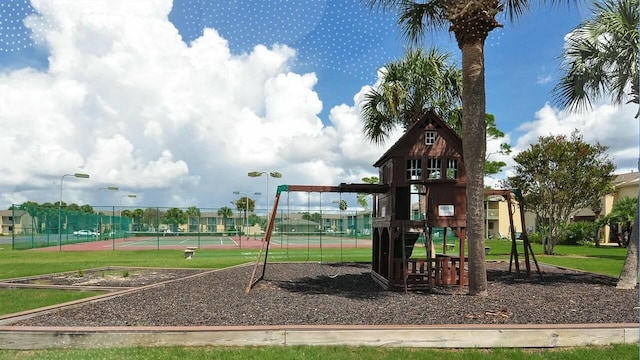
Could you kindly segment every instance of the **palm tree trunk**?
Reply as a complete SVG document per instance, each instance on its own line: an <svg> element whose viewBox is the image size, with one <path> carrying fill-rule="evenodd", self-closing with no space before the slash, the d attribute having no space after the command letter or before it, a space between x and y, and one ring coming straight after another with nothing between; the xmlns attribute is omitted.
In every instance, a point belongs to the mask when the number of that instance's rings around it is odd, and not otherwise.
<svg viewBox="0 0 640 360"><path fill-rule="evenodd" d="M638 283L638 277L640 270L638 267L638 252L640 239L639 232L640 220L639 222L640 214L640 191L637 198L636 215L630 236L627 248L627 255L616 287L620 289L634 289ZM638 161L638 168L640 172L640 155ZM637 81L636 85L635 89L637 89ZM640 115L640 110L638 112Z"/></svg>
<svg viewBox="0 0 640 360"><path fill-rule="evenodd" d="M484 57L484 41L480 39L459 44L462 53L463 93L463 149L467 178L467 230L469 265L469 294L477 296L488 296L484 244L484 214L483 210L484 192L484 169L486 149L486 105Z"/></svg>
<svg viewBox="0 0 640 360"><path fill-rule="evenodd" d="M638 283L638 255L639 229L639 221L640 211L636 211L636 215L630 236L629 243L627 247L627 255L616 287L619 289L634 289ZM638 198L638 206L640 209L640 195Z"/></svg>

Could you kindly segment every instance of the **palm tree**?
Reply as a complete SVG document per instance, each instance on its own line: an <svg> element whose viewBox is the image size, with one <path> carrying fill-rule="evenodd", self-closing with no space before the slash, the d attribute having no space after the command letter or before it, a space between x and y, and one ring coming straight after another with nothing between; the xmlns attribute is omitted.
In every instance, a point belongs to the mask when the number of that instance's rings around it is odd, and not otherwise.
<svg viewBox="0 0 640 360"><path fill-rule="evenodd" d="M430 107L437 111L443 118L448 119L451 110L460 105L461 83L461 73L450 61L450 54L441 51L436 48L431 48L426 54L420 49L408 51L403 59L386 64L383 69L380 84L365 94L365 100L362 107L362 116L364 120L363 130L365 137L375 143L384 143L396 125L402 125L406 130L423 116L425 107Z"/></svg>
<svg viewBox="0 0 640 360"><path fill-rule="evenodd" d="M187 208L186 213L188 220L188 229L187 231L191 232L191 219L199 219L201 214L200 209L194 206L190 206L192 207Z"/></svg>
<svg viewBox="0 0 640 360"><path fill-rule="evenodd" d="M358 193L357 196L357 200L356 200L359 205L364 208L367 209L369 205L367 199L367 197L371 194L363 193ZM366 177L362 178L363 183L374 184L378 184L379 180L377 176L374 176L370 177Z"/></svg>
<svg viewBox="0 0 640 360"><path fill-rule="evenodd" d="M627 234L628 236L632 229L631 223L633 222L636 216L637 208L637 197L624 197L616 202L613 206L610 213L602 220L602 222L617 229L620 224L622 232ZM627 246L625 239L618 239L619 245ZM627 237L627 241L631 240Z"/></svg>
<svg viewBox="0 0 640 360"><path fill-rule="evenodd" d="M372 9L380 8L384 11L398 10L399 14L398 22L406 38L413 44L419 43L423 38L426 30L448 30L453 32L462 54L462 100L463 148L467 174L467 230L469 263L469 294L487 296L487 283L484 247L484 180L486 145L486 103L484 53L484 42L493 29L504 26L495 19L499 13L505 12L512 21L528 9L529 0L500 0L482 1L460 0L365 0Z"/></svg>
<svg viewBox="0 0 640 360"><path fill-rule="evenodd" d="M594 17L581 23L568 37L563 55L562 67L563 75L553 90L557 103L571 110L584 110L590 108L593 102L600 99L608 98L615 104L631 103L639 104L638 50L639 42L638 22L639 16L639 0L605 0L594 4L592 10ZM640 224L637 210L624 265L617 284L618 288L631 289L636 287L638 280L638 228ZM636 209L640 209L640 200L636 205ZM638 164L640 171L640 157Z"/></svg>
<svg viewBox="0 0 640 360"><path fill-rule="evenodd" d="M134 210L132 214L134 222L134 231L141 231L142 229L142 225L141 223L144 215L144 211L142 209L138 208Z"/></svg>
<svg viewBox="0 0 640 360"><path fill-rule="evenodd" d="M227 232L226 231L226 219L233 216L233 212L231 208L224 206L225 207L221 207L217 212L218 216L224 217L223 218L223 231Z"/></svg>
<svg viewBox="0 0 640 360"><path fill-rule="evenodd" d="M246 227L248 226L248 221L247 212L253 212L255 208L255 201L252 199L246 196L239 198L235 203L236 207L238 211L244 211L243 222L243 226ZM246 231L246 229L242 230Z"/></svg>
<svg viewBox="0 0 640 360"><path fill-rule="evenodd" d="M122 210L120 214L121 217L125 217L132 218L133 216L133 212L131 210L125 209L126 210Z"/></svg>
<svg viewBox="0 0 640 360"><path fill-rule="evenodd" d="M246 215L246 211L253 212L255 208L255 201L247 196L243 196L235 202L237 210L241 211L242 209Z"/></svg>

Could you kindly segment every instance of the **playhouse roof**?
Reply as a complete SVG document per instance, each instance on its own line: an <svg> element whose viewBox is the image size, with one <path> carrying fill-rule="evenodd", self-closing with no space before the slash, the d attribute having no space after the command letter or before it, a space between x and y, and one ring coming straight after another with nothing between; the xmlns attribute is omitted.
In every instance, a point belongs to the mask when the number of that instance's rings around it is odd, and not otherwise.
<svg viewBox="0 0 640 360"><path fill-rule="evenodd" d="M446 135L448 145L453 146L460 154L462 157L462 140L444 121L436 112L431 109L427 109L424 113L420 120L415 123L372 165L378 167L382 166L386 161L397 153L399 149L402 149L406 147L407 143L416 141L415 140L416 135L420 134L429 127L430 127Z"/></svg>

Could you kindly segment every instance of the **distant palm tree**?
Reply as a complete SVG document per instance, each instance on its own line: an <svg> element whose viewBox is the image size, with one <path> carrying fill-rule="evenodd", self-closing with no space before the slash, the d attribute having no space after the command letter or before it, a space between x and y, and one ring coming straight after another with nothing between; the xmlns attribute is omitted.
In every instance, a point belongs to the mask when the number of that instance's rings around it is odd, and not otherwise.
<svg viewBox="0 0 640 360"><path fill-rule="evenodd" d="M255 207L255 200L245 196L241 197L241 198L234 202L236 205L237 210L241 211L242 209L246 213L247 211L252 212L254 211Z"/></svg>
<svg viewBox="0 0 640 360"><path fill-rule="evenodd" d="M357 203L362 207L366 209L370 206L368 205L367 197L371 194L363 193L358 193L357 196ZM379 180L377 176L374 176L370 177L366 177L362 178L363 183L374 184L378 184Z"/></svg>
<svg viewBox="0 0 640 360"><path fill-rule="evenodd" d="M486 146L486 104L484 46L488 34L496 28L504 26L495 19L498 14L505 12L511 21L528 11L530 0L496 0L488 1L464 0L365 0L372 9L380 8L384 11L397 11L399 25L410 43L416 44L422 41L426 31L437 30L447 30L454 34L462 55L462 101L463 147L467 177L467 229L469 265L469 294L486 296L488 284L486 271L484 243L484 181Z"/></svg>
<svg viewBox="0 0 640 360"><path fill-rule="evenodd" d="M128 227L129 221L127 221L123 222L123 218L133 218L133 213L130 209L121 210L121 211L119 215L120 216L119 223L120 227L120 231L128 231L129 229Z"/></svg>
<svg viewBox="0 0 640 360"><path fill-rule="evenodd" d="M638 69L639 23L639 0L605 0L593 4L593 18L583 22L568 36L563 56L562 70L563 75L553 90L557 103L571 110L582 110L590 108L594 101L607 97L616 104L630 103L639 104L639 90L640 82ZM638 228L640 224L638 217L639 211L636 211L626 258L617 286L623 289L636 288L638 276ZM640 202L636 202L636 209L640 210ZM640 158L638 164L640 171ZM640 107L636 117L640 112Z"/></svg>
<svg viewBox="0 0 640 360"><path fill-rule="evenodd" d="M142 220L144 215L144 211L142 209L138 208L133 211L132 217L133 215L134 225L134 231L141 231L142 229Z"/></svg>
<svg viewBox="0 0 640 360"><path fill-rule="evenodd" d="M224 206L225 207L221 207L217 212L218 216L221 216L223 219L223 231L227 231L226 226L227 222L226 219L233 216L233 212L231 208Z"/></svg>
<svg viewBox="0 0 640 360"><path fill-rule="evenodd" d="M192 207L187 208L186 213L188 219L187 226L187 231L190 232L191 230L191 219L199 219L201 214L200 209L194 206L190 206Z"/></svg>

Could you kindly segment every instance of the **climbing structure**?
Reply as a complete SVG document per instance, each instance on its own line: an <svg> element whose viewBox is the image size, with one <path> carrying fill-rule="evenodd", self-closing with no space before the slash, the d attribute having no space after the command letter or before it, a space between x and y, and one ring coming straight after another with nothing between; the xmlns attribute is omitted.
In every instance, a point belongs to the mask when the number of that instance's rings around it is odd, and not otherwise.
<svg viewBox="0 0 640 360"><path fill-rule="evenodd" d="M373 165L379 168L380 184L388 186L388 191L379 197L373 220L373 247L372 268L374 277L383 287L408 289L430 287L437 285L464 285L468 282L465 268L466 210L466 174L460 137L433 111L428 111ZM457 254L448 254L447 229L451 229L458 239ZM441 253L436 252L433 235L435 230L444 233ZM425 256L413 256L415 244L421 237L425 245Z"/></svg>
<svg viewBox="0 0 640 360"><path fill-rule="evenodd" d="M467 281L465 250L466 226L466 173L462 153L462 141L434 111L428 111L373 165L379 168L379 184L343 184L336 186L280 185L277 192L263 244L247 289L248 293L256 282L264 278L267 263L269 246L281 192L285 191L374 193L372 228L372 274L375 280L387 289L402 289L407 290L440 285L465 285ZM447 229L451 229L458 239L457 254L448 254ZM441 254L436 251L433 241L434 230L443 233ZM413 256L415 244L421 237L424 242L425 256ZM258 276L257 272L262 262L262 275Z"/></svg>

